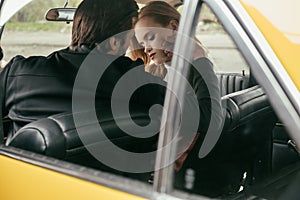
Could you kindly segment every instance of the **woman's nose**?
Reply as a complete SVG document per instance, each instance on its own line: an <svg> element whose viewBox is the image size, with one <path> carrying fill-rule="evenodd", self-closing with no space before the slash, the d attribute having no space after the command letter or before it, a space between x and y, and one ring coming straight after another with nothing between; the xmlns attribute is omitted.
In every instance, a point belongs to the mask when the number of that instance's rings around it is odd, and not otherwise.
<svg viewBox="0 0 300 200"><path fill-rule="evenodd" d="M145 45L144 53L145 52L146 53L150 53L151 49L152 50L151 46L147 45Z"/></svg>

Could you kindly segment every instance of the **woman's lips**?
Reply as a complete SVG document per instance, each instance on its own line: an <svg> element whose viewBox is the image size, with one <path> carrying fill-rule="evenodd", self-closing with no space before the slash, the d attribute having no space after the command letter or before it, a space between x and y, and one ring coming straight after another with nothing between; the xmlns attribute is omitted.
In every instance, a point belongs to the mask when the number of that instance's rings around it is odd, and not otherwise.
<svg viewBox="0 0 300 200"><path fill-rule="evenodd" d="M154 59L154 55L157 53L152 53L148 56L153 60Z"/></svg>

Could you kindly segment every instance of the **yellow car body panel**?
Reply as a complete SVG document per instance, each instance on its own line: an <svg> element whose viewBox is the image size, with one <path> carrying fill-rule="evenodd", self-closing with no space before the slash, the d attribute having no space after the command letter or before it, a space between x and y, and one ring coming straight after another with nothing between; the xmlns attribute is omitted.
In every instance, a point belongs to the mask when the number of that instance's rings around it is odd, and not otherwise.
<svg viewBox="0 0 300 200"><path fill-rule="evenodd" d="M300 19L300 14L299 10L300 6L300 0L289 0L285 1L275 0L242 0L241 2L245 9L253 20L264 36L269 43L271 47L297 87L300 91L300 23L298 23L298 19Z"/></svg>
<svg viewBox="0 0 300 200"><path fill-rule="evenodd" d="M1 185L0 200L33 200L37 199L48 200L58 200L62 199L69 200L69 199L76 200L89 200L93 199L116 200L143 200L143 198L96 184L63 174L14 159L4 156L0 156L0 160L1 170L0 174L1 180Z"/></svg>

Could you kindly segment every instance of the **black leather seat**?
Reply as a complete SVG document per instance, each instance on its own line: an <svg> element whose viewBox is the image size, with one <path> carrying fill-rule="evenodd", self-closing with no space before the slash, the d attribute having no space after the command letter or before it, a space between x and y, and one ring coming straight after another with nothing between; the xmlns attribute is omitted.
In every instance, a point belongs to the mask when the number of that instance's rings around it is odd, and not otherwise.
<svg viewBox="0 0 300 200"><path fill-rule="evenodd" d="M81 115L85 115L90 112L73 114L71 113L64 113L48 117L31 123L23 127L15 135L7 137L6 145L16 147L63 160L82 165L127 176L132 176L133 178L144 179L148 180L148 174L135 175L118 171L108 167L95 158L85 147L91 145L100 150L104 147L107 147L108 142L111 142L123 149L131 152L135 152L139 153L144 152L149 152L155 150L158 134L149 137L150 133L145 131L140 133L140 139L127 134L117 126L115 120L117 119L111 117L111 113L103 112L99 108L96 113L101 113L101 118L95 121L86 120L86 123L82 123L75 128L74 117ZM140 126L145 126L149 124L150 120L148 112L139 108L135 110L130 110L131 117L125 114L123 115L119 113L117 117L118 123L121 123L123 128L131 128L133 121ZM82 139L78 133L77 129L83 129L87 132L83 133L89 141L83 145ZM151 123L156 130L159 130L160 124L159 116L156 121L152 119ZM99 123L106 137L99 136L99 129L95 128L95 124L97 124ZM149 160L149 165L153 164L155 160ZM124 158L126 163L129 161Z"/></svg>
<svg viewBox="0 0 300 200"><path fill-rule="evenodd" d="M20 130L16 134L8 136L7 145L10 145L18 147L61 159L79 162L76 156L84 154L85 150L78 135L74 123L72 113L63 113L43 119L37 121L27 125ZM248 86L249 81L249 77L240 74L228 73L218 73L219 84L225 93L229 93L240 90ZM114 122L109 113L102 113L100 109L99 111L103 117L99 123L106 122L100 125L102 125L105 132L109 133L108 137L109 139L118 141L121 137L125 140L130 136L123 137L125 133L116 127ZM145 124L149 123L148 111L144 111L138 108L132 113L132 116L138 123ZM231 126L233 126L233 120L239 121L233 113L239 111L232 111L236 108L233 106L229 109L232 114L226 122L231 121ZM124 115L124 121L128 120L128 127L130 124L130 119ZM90 122L89 126L99 122ZM126 143L119 142L124 146ZM86 164L89 162L83 162Z"/></svg>
<svg viewBox="0 0 300 200"><path fill-rule="evenodd" d="M236 73L218 73L216 74L219 82L219 84L221 95L222 96L232 93L248 88L250 85L250 80L249 75L242 74Z"/></svg>
<svg viewBox="0 0 300 200"><path fill-rule="evenodd" d="M222 97L222 102L226 107L226 118L223 130L222 136L225 137L224 141L220 140L220 144L226 141L226 145L227 147L229 142L233 145L231 150L227 148L227 152L230 155L236 155L243 158L243 154L252 155L259 153L260 149L265 143L267 140L270 141L272 135L272 131L275 125L277 119L275 114L273 110L263 89L258 86L254 86L249 88L233 93L226 95ZM240 152L236 152L236 150L240 150ZM235 137L238 135L240 137Z"/></svg>
<svg viewBox="0 0 300 200"><path fill-rule="evenodd" d="M270 143L273 129L276 121L276 117L269 103L266 95L262 88L258 86L253 87L223 96L222 101L223 105L226 109L226 117L224 126L220 138L212 151L204 159L199 159L198 155L199 151L199 146L193 149L183 167L183 170L176 176L176 187L187 190L193 190L194 192L214 197L221 195L237 192L241 185L244 173L247 172L249 177L253 175L253 171L257 169L256 162L261 158L267 159L271 155L267 152L270 147ZM187 174L191 174L192 169L195 181L192 189L186 188L186 180Z"/></svg>
<svg viewBox="0 0 300 200"><path fill-rule="evenodd" d="M272 130L276 121L276 117L263 90L258 85L250 88L235 92L222 97L222 103L226 109L226 118L224 127L220 138L214 149L207 157L200 159L198 157L199 148L194 148L189 155L187 160L184 164L183 169L176 176L176 186L182 189L186 189L184 184L186 175L186 170L193 169L196 173L195 183L193 188L187 189L202 194L212 196L212 194L219 195L237 190L241 183L244 172L252 173L254 163L266 147L269 140L271 140ZM106 166L93 157L85 148L78 135L73 120L73 115L70 113L64 113L53 116L31 123L21 129L13 136L9 137L6 144L72 162L110 172L121 173ZM157 135L149 138L134 138L126 134L116 126L114 121L109 114L102 113L102 118L99 122L104 131L109 134L106 139L95 142L99 145L104 145L107 139L127 150L134 152L148 152L156 149ZM132 113L131 118L139 124L144 125L149 123L148 111L138 110ZM125 115L122 122L126 124L132 120ZM99 121L94 122L90 122L81 126L91 126ZM92 129L86 134L95 134ZM159 119L156 124L159 128ZM133 124L129 123L128 126Z"/></svg>

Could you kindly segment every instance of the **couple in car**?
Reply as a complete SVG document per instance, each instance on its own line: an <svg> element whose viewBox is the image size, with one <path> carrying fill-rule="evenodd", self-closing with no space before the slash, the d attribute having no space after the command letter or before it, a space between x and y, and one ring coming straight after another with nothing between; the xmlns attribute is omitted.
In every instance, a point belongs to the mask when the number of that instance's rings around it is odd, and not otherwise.
<svg viewBox="0 0 300 200"><path fill-rule="evenodd" d="M151 2L138 12L138 6L134 0L83 0L76 10L73 23L71 45L67 48L54 52L48 56L33 56L26 58L19 56L14 57L1 72L0 76L3 98L2 116L8 116L10 122L5 130L9 137L25 125L29 123L48 116L72 110L72 99L74 91L82 95L75 98L95 97L95 107L105 105L109 110L112 105L112 97L126 101L126 87L132 87L136 84L136 90L128 100L130 106L136 105L149 109L156 104L163 105L166 88L166 82L171 79L170 67L173 54L172 52L179 23L180 15L176 9L164 2ZM192 67L187 78L197 100L197 108L200 114L197 133L192 142L178 158L174 169L178 172L187 158L195 146L194 154L196 155L211 122L213 112L221 113L220 94L217 78L214 72L212 62L207 58L206 51L198 40L196 41L193 56ZM120 86L119 82L127 73L131 73L129 83ZM77 88L73 88L79 75L85 78L82 84L77 84ZM125 93L115 94L113 89L117 86L124 89ZM221 115L215 115L214 123L221 124L222 119ZM96 75L102 75L96 79L97 87L88 86L93 83ZM128 46L132 51L128 53Z"/></svg>

